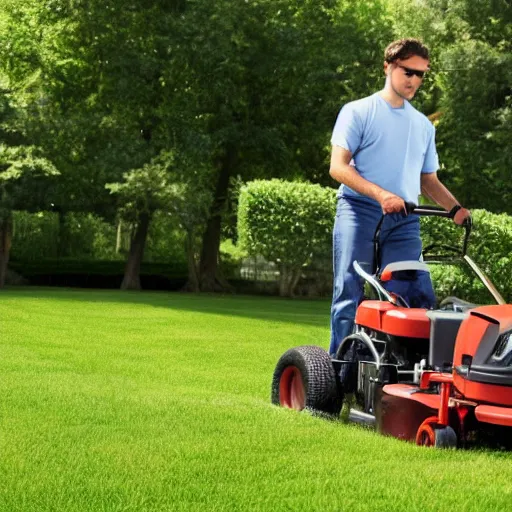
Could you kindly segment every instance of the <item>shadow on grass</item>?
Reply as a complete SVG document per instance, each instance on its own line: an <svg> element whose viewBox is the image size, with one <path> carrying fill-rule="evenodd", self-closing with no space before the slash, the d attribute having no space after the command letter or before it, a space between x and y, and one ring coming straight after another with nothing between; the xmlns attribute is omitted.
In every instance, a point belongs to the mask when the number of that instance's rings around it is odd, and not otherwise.
<svg viewBox="0 0 512 512"><path fill-rule="evenodd" d="M330 303L327 299L292 299L262 296L211 294L198 294L179 292L141 291L133 291L63 288L33 287L8 287L0 293L5 298L11 297L22 300L26 298L65 301L73 301L99 303L138 304L146 306L202 313L206 314L234 316L271 321L327 327L329 323Z"/></svg>

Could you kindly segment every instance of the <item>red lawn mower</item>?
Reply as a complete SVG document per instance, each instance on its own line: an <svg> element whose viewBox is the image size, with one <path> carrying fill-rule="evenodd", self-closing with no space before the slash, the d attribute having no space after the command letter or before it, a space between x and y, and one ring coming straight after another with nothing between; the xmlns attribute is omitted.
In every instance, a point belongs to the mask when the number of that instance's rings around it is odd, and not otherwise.
<svg viewBox="0 0 512 512"><path fill-rule="evenodd" d="M512 306L507 304L486 276L466 253L472 226L467 222L462 250L437 244L424 249L424 262L413 261L394 263L369 275L356 261L353 267L377 294L377 300L363 300L357 308L354 332L342 341L334 359L321 347L305 346L290 349L278 360L273 376L271 397L274 404L299 410L306 409L334 416L341 414L342 419L375 427L379 432L422 445L444 448L464 447L483 442L497 442L508 447L512 424ZM404 298L386 290L386 283L400 273L429 272L426 261L442 262L464 259L479 277L498 303L492 306L478 306L454 297L447 298L435 309L411 307ZM450 213L438 207L408 205L409 213L449 218ZM382 219L374 238L375 254L379 254L379 235Z"/></svg>

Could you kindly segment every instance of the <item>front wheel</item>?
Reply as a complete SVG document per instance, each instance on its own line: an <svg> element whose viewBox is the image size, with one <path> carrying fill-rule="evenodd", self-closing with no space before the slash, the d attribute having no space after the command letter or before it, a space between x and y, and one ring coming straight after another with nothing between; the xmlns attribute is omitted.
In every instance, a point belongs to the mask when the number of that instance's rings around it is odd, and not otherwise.
<svg viewBox="0 0 512 512"><path fill-rule="evenodd" d="M442 426L437 424L438 418L436 417L429 417L420 426L417 432L416 439L416 444L421 446L441 448L457 448L457 436L454 430L449 426Z"/></svg>
<svg viewBox="0 0 512 512"><path fill-rule="evenodd" d="M338 394L335 375L331 359L327 352L320 347L312 346L301 346L289 350L279 359L274 372L272 383L271 397L272 403L283 407L301 410L306 408L330 414L339 414L341 407L341 398Z"/></svg>

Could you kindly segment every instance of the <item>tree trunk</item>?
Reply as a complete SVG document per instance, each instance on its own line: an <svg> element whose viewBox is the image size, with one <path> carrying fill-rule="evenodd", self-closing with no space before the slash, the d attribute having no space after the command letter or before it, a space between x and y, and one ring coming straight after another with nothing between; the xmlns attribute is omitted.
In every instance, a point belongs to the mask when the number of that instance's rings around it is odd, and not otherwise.
<svg viewBox="0 0 512 512"><path fill-rule="evenodd" d="M290 281L289 294L290 298L295 296L295 290L297 286L300 279L302 273L302 269L298 268L300 269L295 269L292 275L292 277Z"/></svg>
<svg viewBox="0 0 512 512"><path fill-rule="evenodd" d="M300 268L290 268L283 264L280 269L279 284L279 295L282 297L294 297L295 289L300 279L302 271Z"/></svg>
<svg viewBox="0 0 512 512"><path fill-rule="evenodd" d="M221 234L222 218L222 213L227 200L229 187L229 180L233 169L236 163L236 152L232 149L228 149L225 156L221 159L218 178L213 201L210 210L206 229L203 236L200 264L200 289L207 292L218 291L222 291L224 287L218 277L217 268Z"/></svg>
<svg viewBox="0 0 512 512"><path fill-rule="evenodd" d="M122 290L132 289L135 290L140 290L140 269L141 265L151 217L149 213L144 212L139 215L134 235L131 241L129 254L121 287Z"/></svg>
<svg viewBox="0 0 512 512"><path fill-rule="evenodd" d="M116 239L115 253L118 254L121 252L122 242L122 220L120 217L117 224Z"/></svg>
<svg viewBox="0 0 512 512"><path fill-rule="evenodd" d="M5 216L0 219L0 288L4 288L6 277L9 257L12 239L12 212L8 212Z"/></svg>
<svg viewBox="0 0 512 512"><path fill-rule="evenodd" d="M128 254L130 247L131 241L135 233L133 226L124 222L122 218L119 218L117 222L116 241L116 246L115 248L116 254Z"/></svg>
<svg viewBox="0 0 512 512"><path fill-rule="evenodd" d="M279 297L283 297L287 296L288 290L288 270L286 266L285 265L281 265L279 276Z"/></svg>
<svg viewBox="0 0 512 512"><path fill-rule="evenodd" d="M186 242L185 243L186 252L188 269L188 279L183 289L185 291L197 292L200 290L199 285L199 277L198 266L196 261L195 250L193 240L193 234L191 230L187 230Z"/></svg>

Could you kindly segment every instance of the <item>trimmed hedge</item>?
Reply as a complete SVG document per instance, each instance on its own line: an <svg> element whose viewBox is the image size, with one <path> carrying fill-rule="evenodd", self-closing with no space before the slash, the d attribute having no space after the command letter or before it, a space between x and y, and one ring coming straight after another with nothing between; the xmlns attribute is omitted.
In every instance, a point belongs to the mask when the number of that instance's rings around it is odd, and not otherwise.
<svg viewBox="0 0 512 512"><path fill-rule="evenodd" d="M62 216L60 224L58 213L48 211L33 213L22 211L15 211L13 215L13 237L11 253L11 258L26 261L37 261L43 258L56 258L60 256L83 259L87 258L110 259L122 259L122 255L115 255L116 228L99 217L90 213L69 212ZM63 251L63 255L58 253Z"/></svg>
<svg viewBox="0 0 512 512"><path fill-rule="evenodd" d="M335 194L333 190L316 185L299 182L288 182L276 179L268 181L262 180L250 182L241 188L238 210L238 241L242 248L252 255L262 255L266 260L276 263L280 271L279 295L292 295L304 268L316 260L324 259L327 254L330 261L332 221L335 204Z"/></svg>
<svg viewBox="0 0 512 512"><path fill-rule="evenodd" d="M24 278L30 285L51 286L81 287L88 288L119 288L123 279L125 262L121 261L113 261L62 259L48 259L34 262L9 261L9 268ZM147 263L143 262L141 266L141 285L143 289L166 290L179 290L184 286L187 280L187 266L180 262L174 264L164 263Z"/></svg>
<svg viewBox="0 0 512 512"><path fill-rule="evenodd" d="M327 276L331 271L332 229L335 214L336 190L301 182L287 182L280 180L258 181L247 183L241 190L238 211L238 242L251 256L262 255L266 260L276 263L281 272L280 295L292 295L299 279L306 269L323 269ZM483 210L474 210L473 215L474 225L467 253L493 281L508 303L512 301L512 217L504 214L493 214ZM451 265L431 265L432 276L436 293L440 299L452 295L480 304L493 303L493 298L465 262ZM421 220L424 248L433 242L461 246L464 230L447 219L424 216Z"/></svg>
<svg viewBox="0 0 512 512"><path fill-rule="evenodd" d="M91 213L68 212L60 218L56 212L44 212L32 213L15 210L13 218L13 237L11 253L11 259L28 262L42 259L69 258L82 261L87 259L125 261L129 246L131 228L129 223L123 223L122 238L124 243L121 252L116 254L117 225ZM175 217L159 211L154 214L151 222L144 254L144 262L174 262L186 264L184 233Z"/></svg>
<svg viewBox="0 0 512 512"><path fill-rule="evenodd" d="M468 254L490 278L507 302L512 302L512 217L505 214L495 214L482 210L473 210L472 214L473 218L473 227L468 248ZM466 263L463 262L457 265L431 265L432 278L438 297L454 295L479 304L485 304L494 303L494 300L483 284ZM451 244L460 244L464 230L460 229L451 222L441 220L430 217L421 219L422 225L422 236L425 247L434 241Z"/></svg>

